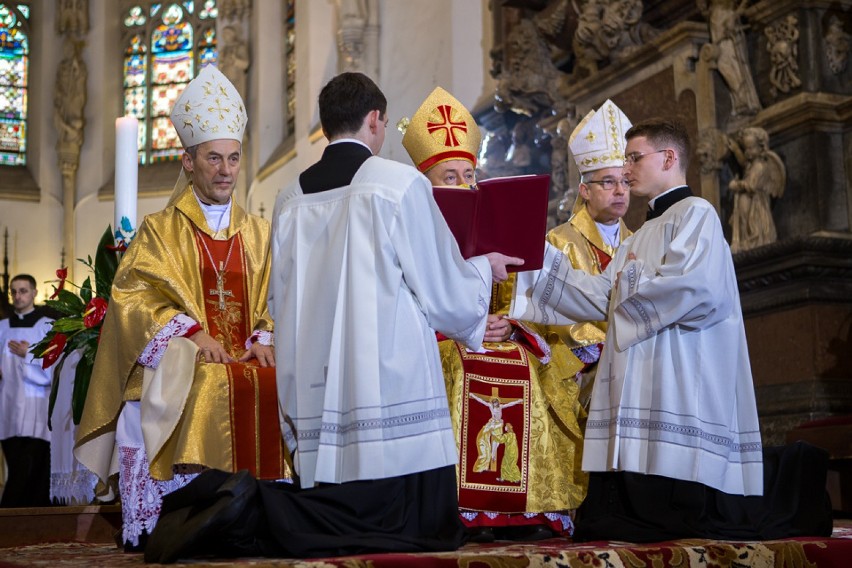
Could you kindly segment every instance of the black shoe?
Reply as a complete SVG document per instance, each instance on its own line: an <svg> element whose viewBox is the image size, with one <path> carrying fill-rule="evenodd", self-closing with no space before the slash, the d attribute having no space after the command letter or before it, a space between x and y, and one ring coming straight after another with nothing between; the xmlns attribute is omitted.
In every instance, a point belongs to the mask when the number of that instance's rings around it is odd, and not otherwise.
<svg viewBox="0 0 852 568"><path fill-rule="evenodd" d="M495 541L495 535L494 530L490 527L470 527L465 529L467 537L467 542L480 543L490 543Z"/></svg>
<svg viewBox="0 0 852 568"><path fill-rule="evenodd" d="M554 532L548 527L541 525L527 525L525 526L507 527L504 532L506 539L514 541L531 542L549 539L556 536Z"/></svg>
<svg viewBox="0 0 852 568"><path fill-rule="evenodd" d="M216 544L222 541L228 530L253 502L257 491L256 481L245 469L231 476L220 486L211 499L206 499L191 506L178 509L161 516L148 541L145 551L145 563L172 563L181 558L187 558L202 553L208 554L216 550Z"/></svg>

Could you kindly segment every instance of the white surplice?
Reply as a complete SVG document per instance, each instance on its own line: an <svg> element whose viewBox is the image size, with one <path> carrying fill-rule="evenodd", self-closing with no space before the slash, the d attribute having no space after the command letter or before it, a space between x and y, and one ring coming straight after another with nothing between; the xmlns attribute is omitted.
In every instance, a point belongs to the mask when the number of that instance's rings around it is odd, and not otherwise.
<svg viewBox="0 0 852 568"><path fill-rule="evenodd" d="M485 329L491 285L491 266L483 256L465 261L433 198L430 182L412 167L373 156L362 165L349 186L305 195L297 183L280 192L273 217L272 268L269 308L277 325L275 342L282 427L291 449L295 427L295 465L304 488L324 481L333 483L400 476L456 464L457 454L434 329L474 349L480 346Z"/></svg>
<svg viewBox="0 0 852 568"><path fill-rule="evenodd" d="M592 396L583 455L584 471L623 470L698 482L731 494L759 495L763 492L762 448L752 379L735 272L731 256L716 212L704 199L689 197L673 205L659 217L648 221L629 239L624 242L603 274L595 276L574 269L559 251L548 244L543 270L519 274L511 317L543 323L558 324L607 319L609 326Z"/></svg>

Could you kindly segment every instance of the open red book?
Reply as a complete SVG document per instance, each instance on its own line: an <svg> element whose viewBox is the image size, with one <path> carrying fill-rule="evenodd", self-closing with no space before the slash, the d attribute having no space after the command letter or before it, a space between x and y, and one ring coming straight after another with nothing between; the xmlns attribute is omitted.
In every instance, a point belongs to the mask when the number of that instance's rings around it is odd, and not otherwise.
<svg viewBox="0 0 852 568"><path fill-rule="evenodd" d="M542 267L546 231L550 176L544 174L493 178L478 182L476 190L439 186L433 188L434 197L458 243L461 252L464 258L495 252L523 258L525 262L522 266L507 266L510 272L536 270Z"/></svg>

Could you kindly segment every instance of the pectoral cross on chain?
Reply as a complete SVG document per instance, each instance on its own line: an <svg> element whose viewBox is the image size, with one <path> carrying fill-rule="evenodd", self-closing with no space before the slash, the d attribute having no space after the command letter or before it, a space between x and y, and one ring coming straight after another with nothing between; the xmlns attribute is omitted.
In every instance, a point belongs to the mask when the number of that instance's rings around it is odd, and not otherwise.
<svg viewBox="0 0 852 568"><path fill-rule="evenodd" d="M221 260L219 264L219 269L216 273L217 286L215 290L210 288L209 295L218 296L219 302L219 310L224 311L226 307L225 297L233 297L233 292L230 290L225 290L224 285L225 277L224 264Z"/></svg>

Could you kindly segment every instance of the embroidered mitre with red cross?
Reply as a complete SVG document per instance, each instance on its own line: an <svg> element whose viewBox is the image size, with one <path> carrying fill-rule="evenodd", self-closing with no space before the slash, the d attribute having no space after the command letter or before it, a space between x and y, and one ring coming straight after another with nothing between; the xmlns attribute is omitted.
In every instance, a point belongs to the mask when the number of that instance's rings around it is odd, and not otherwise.
<svg viewBox="0 0 852 568"><path fill-rule="evenodd" d="M437 164L449 160L465 160L476 166L481 137L480 130L470 112L456 99L441 87L437 87L426 99L411 118L401 142L420 172L425 172Z"/></svg>

